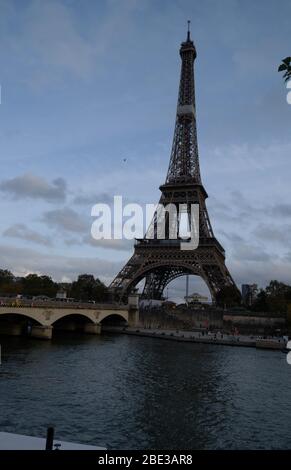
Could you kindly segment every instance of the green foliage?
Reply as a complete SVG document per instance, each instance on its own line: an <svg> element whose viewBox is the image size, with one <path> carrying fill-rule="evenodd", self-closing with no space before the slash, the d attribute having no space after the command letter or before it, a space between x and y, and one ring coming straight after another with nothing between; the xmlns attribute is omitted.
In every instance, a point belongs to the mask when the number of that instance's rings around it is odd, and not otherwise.
<svg viewBox="0 0 291 470"><path fill-rule="evenodd" d="M285 57L287 58L283 59L278 69L278 72L284 72L283 77L286 83L290 78L291 80L291 57Z"/></svg>
<svg viewBox="0 0 291 470"><path fill-rule="evenodd" d="M269 310L269 306L267 302L267 295L265 290L264 289L260 289L260 290L258 293L254 303L250 308L251 308L251 310L259 312L268 312Z"/></svg>
<svg viewBox="0 0 291 470"><path fill-rule="evenodd" d="M232 286L225 286L217 293L216 297L216 301L217 305L224 308L233 307L241 304L241 295L239 291L236 287Z"/></svg>
<svg viewBox="0 0 291 470"><path fill-rule="evenodd" d="M61 288L66 290L69 297L73 297L79 300L87 301L88 300L102 301L106 300L107 294L107 288L99 279L95 279L93 275L89 274L80 274L76 282L70 283L56 283L48 275L39 275L32 273L24 277L15 278L13 274L8 270L0 269L0 294L5 295L9 294L14 295L21 294L31 296L45 295L51 298L55 298L57 293Z"/></svg>
<svg viewBox="0 0 291 470"><path fill-rule="evenodd" d="M263 312L286 313L288 306L291 302L291 286L285 284L276 280L272 280L269 284L265 289L261 289L252 307L252 310L257 311Z"/></svg>
<svg viewBox="0 0 291 470"><path fill-rule="evenodd" d="M41 295L45 295L49 297L55 297L58 289L58 284L53 281L50 277L45 275L39 276L36 274L30 274L23 278L22 279L22 292L27 295L33 295L31 296Z"/></svg>
<svg viewBox="0 0 291 470"><path fill-rule="evenodd" d="M87 301L90 300L100 301L105 300L107 291L106 287L99 279L95 279L93 275L89 274L83 274L79 275L77 281L73 282L71 287L70 296L71 296L79 300Z"/></svg>
<svg viewBox="0 0 291 470"><path fill-rule="evenodd" d="M14 278L13 274L8 270L4 269L0 269L0 286L4 286L2 285L13 282Z"/></svg>

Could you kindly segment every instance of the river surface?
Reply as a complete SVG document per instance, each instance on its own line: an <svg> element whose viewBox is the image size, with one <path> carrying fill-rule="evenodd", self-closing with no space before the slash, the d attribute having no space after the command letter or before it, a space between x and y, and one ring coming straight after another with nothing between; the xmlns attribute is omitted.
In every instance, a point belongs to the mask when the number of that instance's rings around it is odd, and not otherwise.
<svg viewBox="0 0 291 470"><path fill-rule="evenodd" d="M47 425L55 425L57 439L90 444L105 445L111 449L284 449L291 448L291 368L282 352L210 345L181 343L156 339L122 335L64 336L55 337L52 341L2 337L2 364L0 368L0 431L4 431L45 437Z"/></svg>

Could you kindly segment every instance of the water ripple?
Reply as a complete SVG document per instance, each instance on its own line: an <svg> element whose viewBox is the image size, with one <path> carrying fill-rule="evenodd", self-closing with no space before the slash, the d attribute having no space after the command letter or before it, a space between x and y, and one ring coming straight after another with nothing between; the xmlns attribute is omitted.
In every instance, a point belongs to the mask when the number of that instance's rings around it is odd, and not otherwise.
<svg viewBox="0 0 291 470"><path fill-rule="evenodd" d="M33 341L22 338L2 338L3 363L0 369L0 430L35 435L44 435L46 427L52 424L56 426L58 438L92 444L106 443L112 449L238 449L289 448L291 412L290 400L291 392L291 367L287 365L285 356L279 352L194 344L183 344L155 339L108 335L99 337L68 336L57 338L50 342Z"/></svg>

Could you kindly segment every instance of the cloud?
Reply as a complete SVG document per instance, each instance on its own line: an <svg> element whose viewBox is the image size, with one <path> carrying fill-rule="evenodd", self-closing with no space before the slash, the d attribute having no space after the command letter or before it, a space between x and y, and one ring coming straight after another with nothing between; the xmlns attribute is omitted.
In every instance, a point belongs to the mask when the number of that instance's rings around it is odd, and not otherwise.
<svg viewBox="0 0 291 470"><path fill-rule="evenodd" d="M271 258L271 254L267 253L259 246L253 246L249 244L245 243L241 243L243 244L236 244L235 248L233 251L232 258L235 259L242 261L259 262L266 262L270 260Z"/></svg>
<svg viewBox="0 0 291 470"><path fill-rule="evenodd" d="M27 55L29 50L29 61L23 64L23 79L35 85L45 85L50 82L62 79L64 73L68 73L73 76L79 78L84 78L88 76L95 65L98 46L81 34L74 19L71 9L64 5L53 0L45 3L36 0L31 2L22 10L21 19L22 26L11 34L6 46L14 51L14 55L20 60L23 55Z"/></svg>
<svg viewBox="0 0 291 470"><path fill-rule="evenodd" d="M11 270L16 276L23 276L29 273L47 274L57 281L68 280L75 280L79 274L86 273L91 273L98 277L108 285L122 267L123 262L110 261L94 257L76 257L62 256L55 254L45 254L37 250L18 248L14 246L0 245L0 251L1 267Z"/></svg>
<svg viewBox="0 0 291 470"><path fill-rule="evenodd" d="M113 200L113 196L107 193L93 194L86 194L81 192L74 198L73 203L77 205L88 205L92 206L95 204L99 203L112 204Z"/></svg>
<svg viewBox="0 0 291 470"><path fill-rule="evenodd" d="M95 248L100 248L119 251L128 251L132 249L134 244L134 240L120 239L122 240L108 239L110 240L105 239L97 240L93 239L91 235L86 235L81 238L70 238L65 240L65 244L68 246L80 245L78 246L86 245L91 246Z"/></svg>
<svg viewBox="0 0 291 470"><path fill-rule="evenodd" d="M84 8L67 4L54 0L47 2L39 0L31 0L19 9L17 5L3 8L1 4L1 13L4 17L1 37L3 50L22 65L22 75L16 78L33 87L42 88L55 83L63 82L66 78L88 80L101 70L103 58L107 58L108 48L114 44L120 44L120 36L127 33L132 14L136 8L137 1L124 1L120 6L118 2L106 11L96 5L90 5L91 14L87 18L85 27L80 17L86 16ZM28 60L23 59L28 56Z"/></svg>
<svg viewBox="0 0 291 470"><path fill-rule="evenodd" d="M222 236L233 243L240 243L244 242L244 240L241 236L236 233L229 231L231 232L222 231L224 230L220 230L219 229L218 234Z"/></svg>
<svg viewBox="0 0 291 470"><path fill-rule="evenodd" d="M253 232L255 237L264 241L277 242L281 244L285 247L291 244L290 238L291 226L286 225L284 226L277 226L273 224L272 225L264 224L260 224Z"/></svg>
<svg viewBox="0 0 291 470"><path fill-rule="evenodd" d="M21 239L38 244L46 246L52 246L52 242L50 238L44 236L36 231L30 229L23 224L14 224L7 229L3 232L3 236L8 237L17 238Z"/></svg>
<svg viewBox="0 0 291 470"><path fill-rule="evenodd" d="M60 178L54 179L51 184L43 178L30 174L24 174L24 175L15 177L11 179L3 180L0 184L0 190L16 199L21 199L25 198L34 199L41 199L47 202L61 202L65 200L66 196L66 183L64 179Z"/></svg>
<svg viewBox="0 0 291 470"><path fill-rule="evenodd" d="M62 232L66 232L81 233L89 232L90 228L89 222L73 209L66 207L61 209L57 209L45 212L42 219L50 228L54 228Z"/></svg>
<svg viewBox="0 0 291 470"><path fill-rule="evenodd" d="M244 283L256 283L261 287L265 287L271 280L276 279L291 285L291 278L290 274L291 270L291 256L282 258L274 257L266 262L261 262L259 263L246 260L241 261L237 260L232 257L226 264L230 271L238 286Z"/></svg>
<svg viewBox="0 0 291 470"><path fill-rule="evenodd" d="M107 239L97 240L94 239L90 236L85 236L82 241L87 244L94 247L98 247L102 248L115 250L120 251L128 251L133 248L134 242L134 240L121 239L121 240L116 239L106 240Z"/></svg>
<svg viewBox="0 0 291 470"><path fill-rule="evenodd" d="M290 217L291 215L291 204L285 203L275 204L271 209L271 214L277 217Z"/></svg>

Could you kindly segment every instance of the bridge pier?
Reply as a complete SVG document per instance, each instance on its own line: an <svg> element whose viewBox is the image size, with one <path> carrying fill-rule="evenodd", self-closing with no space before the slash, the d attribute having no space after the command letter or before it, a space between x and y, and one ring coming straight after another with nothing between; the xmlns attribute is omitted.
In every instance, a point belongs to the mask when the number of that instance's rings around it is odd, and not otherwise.
<svg viewBox="0 0 291 470"><path fill-rule="evenodd" d="M100 324L86 323L84 326L84 333L89 334L101 334L101 326Z"/></svg>
<svg viewBox="0 0 291 470"><path fill-rule="evenodd" d="M30 337L40 339L48 339L48 340L52 338L52 332L53 328L52 326L34 325L31 328L31 332Z"/></svg>
<svg viewBox="0 0 291 470"><path fill-rule="evenodd" d="M130 294L128 298L128 325L134 327L139 325L139 294Z"/></svg>
<svg viewBox="0 0 291 470"><path fill-rule="evenodd" d="M21 336L23 332L23 324L19 324L15 323L15 324L10 323L12 324L6 323L8 324L1 324L0 327L0 335L11 336Z"/></svg>

